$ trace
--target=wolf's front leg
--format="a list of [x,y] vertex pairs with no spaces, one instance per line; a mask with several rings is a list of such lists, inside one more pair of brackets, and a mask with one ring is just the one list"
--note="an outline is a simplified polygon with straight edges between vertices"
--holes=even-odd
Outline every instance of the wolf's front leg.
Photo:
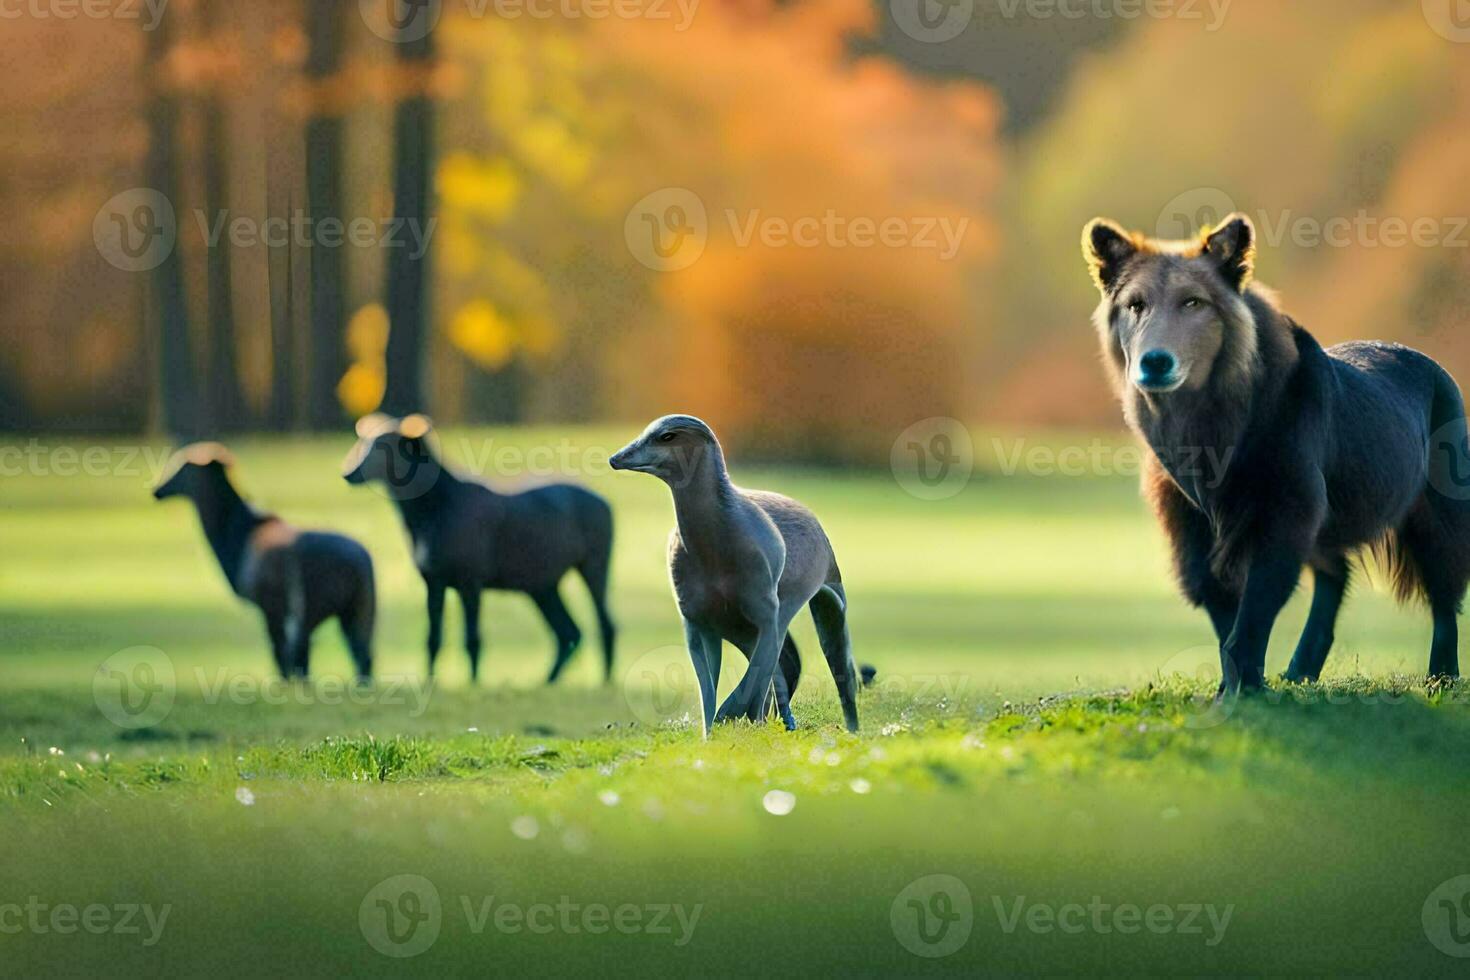
[[1304,559],[1295,549],[1278,545],[1268,545],[1259,550],[1251,561],[1234,627],[1221,649],[1222,675],[1222,694],[1261,689],[1264,685],[1266,653],[1271,631],[1276,618],[1298,584]]

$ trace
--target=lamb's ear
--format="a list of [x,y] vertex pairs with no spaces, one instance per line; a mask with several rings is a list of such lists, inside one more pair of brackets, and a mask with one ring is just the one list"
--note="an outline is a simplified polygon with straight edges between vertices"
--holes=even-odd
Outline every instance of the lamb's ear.
[[382,413],[375,412],[364,416],[358,420],[355,426],[355,434],[362,439],[370,439],[381,433],[388,427],[390,420],[388,416]]
[[420,439],[427,435],[432,429],[432,421],[427,417],[420,414],[412,414],[400,420],[398,428],[399,434],[408,439]]
[[1083,231],[1082,242],[1083,253],[1093,279],[1099,290],[1105,293],[1109,291],[1115,283],[1124,263],[1137,252],[1137,246],[1129,234],[1116,224],[1103,218],[1096,218],[1087,224]]
[[1236,289],[1243,292],[1250,283],[1254,273],[1256,233],[1251,219],[1244,214],[1236,213],[1227,217],[1213,230],[1206,233],[1203,240],[1203,254],[1216,264],[1224,278]]

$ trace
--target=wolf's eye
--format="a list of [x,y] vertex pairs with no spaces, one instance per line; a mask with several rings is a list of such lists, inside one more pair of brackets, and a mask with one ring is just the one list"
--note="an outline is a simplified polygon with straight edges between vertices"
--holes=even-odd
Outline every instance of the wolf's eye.
[[1128,304],[1128,308],[1134,315],[1141,315],[1146,308],[1146,303],[1140,299],[1135,299]]
[[1186,309],[1197,309],[1203,305],[1203,301],[1196,297],[1192,297],[1185,300],[1182,305]]
[[670,431],[662,433],[658,436],[656,441],[662,443],[668,443],[674,441],[675,437],[675,433]]

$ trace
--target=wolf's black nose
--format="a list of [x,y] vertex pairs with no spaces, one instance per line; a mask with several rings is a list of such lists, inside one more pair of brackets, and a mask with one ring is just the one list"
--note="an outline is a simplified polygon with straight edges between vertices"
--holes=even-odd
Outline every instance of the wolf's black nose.
[[1153,350],[1143,355],[1140,361],[1140,367],[1143,378],[1147,380],[1166,379],[1175,372],[1176,362],[1174,355],[1164,350]]

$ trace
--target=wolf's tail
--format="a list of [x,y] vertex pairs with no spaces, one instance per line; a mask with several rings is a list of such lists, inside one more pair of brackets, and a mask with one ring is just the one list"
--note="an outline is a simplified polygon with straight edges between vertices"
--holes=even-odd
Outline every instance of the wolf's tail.
[[1427,448],[1427,487],[1400,527],[1389,532],[1371,549],[1387,572],[1397,598],[1404,603],[1421,597],[1431,603],[1459,603],[1470,577],[1470,440],[1462,394],[1451,376],[1435,364],[1434,389]]

